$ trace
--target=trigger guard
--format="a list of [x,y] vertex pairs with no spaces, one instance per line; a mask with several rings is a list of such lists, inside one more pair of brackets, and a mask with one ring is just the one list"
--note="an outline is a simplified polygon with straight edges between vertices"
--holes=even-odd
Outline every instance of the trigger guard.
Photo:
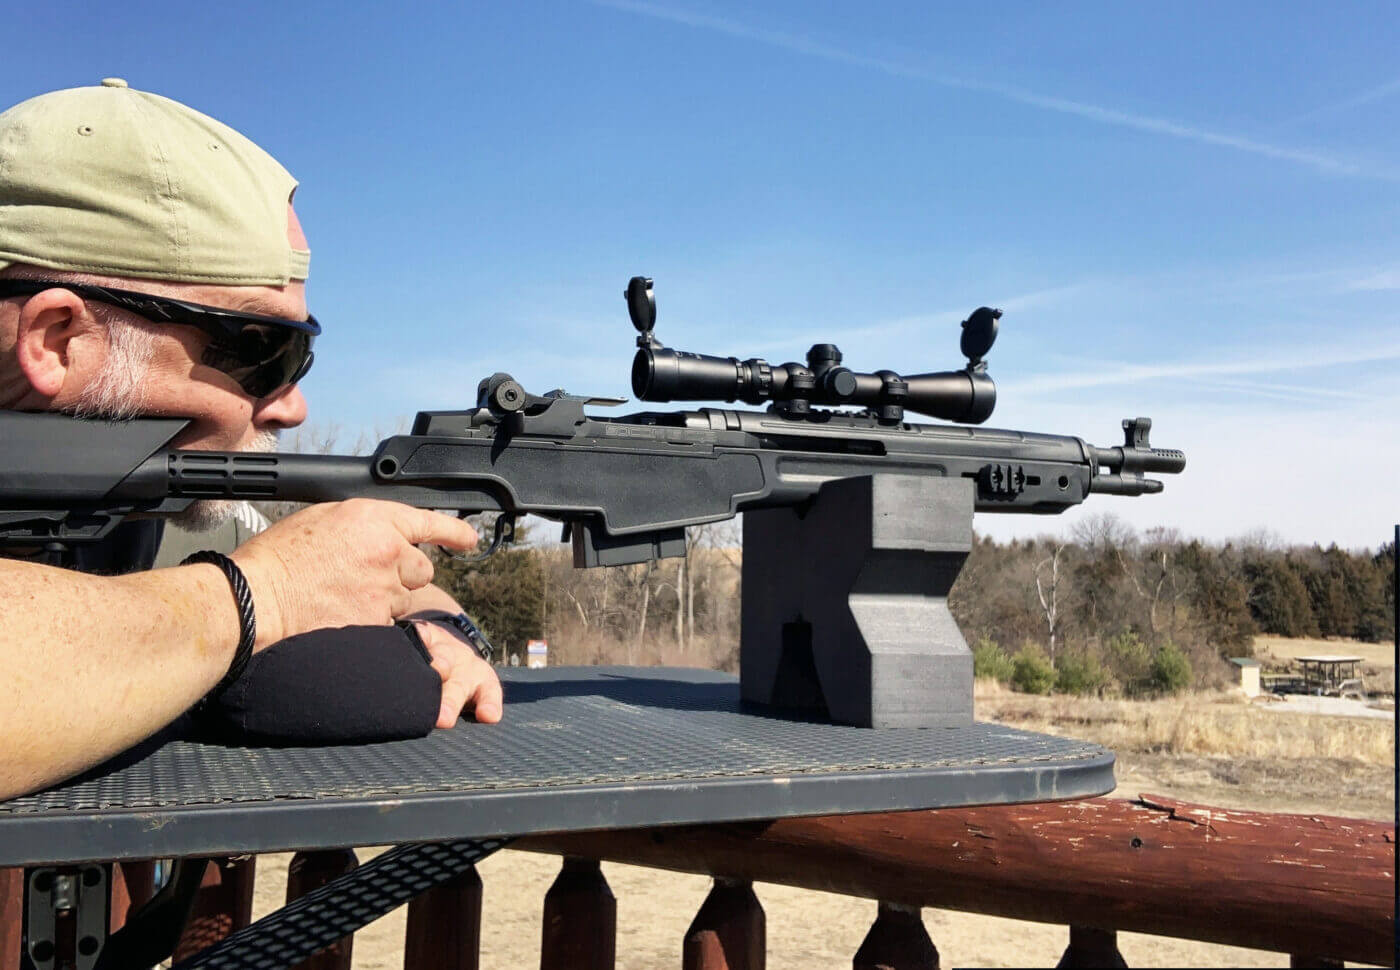
[[[486,551],[472,556],[459,555],[441,546],[437,547],[452,561],[468,564],[482,562],[505,546],[514,544],[517,515],[503,512],[495,521],[491,543]],[[459,514],[458,518],[465,518],[467,513]]]

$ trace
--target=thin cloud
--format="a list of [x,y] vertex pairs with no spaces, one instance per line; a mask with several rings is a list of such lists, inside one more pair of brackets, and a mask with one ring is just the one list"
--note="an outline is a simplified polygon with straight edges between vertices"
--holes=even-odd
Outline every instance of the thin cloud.
[[[864,341],[945,331],[950,335],[956,333],[953,329],[977,307],[971,302],[960,309],[947,309],[904,316],[864,325],[833,327],[831,339],[843,342]],[[1091,284],[1077,283],[1033,291],[1001,300],[992,300],[988,303],[1008,313],[1018,313],[1052,304],[1060,300],[1080,293]],[[793,340],[790,335],[767,340],[754,346],[754,352],[791,352]],[[797,337],[805,340],[809,331],[802,331]]]
[[1377,101],[1400,93],[1400,77],[1364,91],[1350,97],[1315,108],[1281,122],[1275,128],[1304,123],[1325,116],[1339,113]]
[[1196,378],[1179,378],[1181,383],[1205,388],[1229,391],[1274,399],[1296,401],[1300,396],[1313,397],[1325,400],[1348,401],[1371,401],[1371,396],[1363,393],[1295,384],[1286,384],[1251,381]]
[[1019,394],[1048,393],[1113,385],[1142,383],[1155,380],[1218,377],[1237,375],[1275,373],[1330,367],[1376,363],[1400,359],[1400,342],[1384,346],[1341,351],[1316,349],[1285,357],[1265,357],[1225,361],[1217,360],[1163,364],[1140,365],[1123,363],[1111,364],[1091,372],[1044,375],[1023,380],[1006,382],[1005,392]]
[[1400,290],[1400,269],[1379,272],[1372,275],[1355,280],[1346,285],[1345,289],[1351,291],[1377,291]]
[[1370,168],[1356,162],[1315,152],[1275,145],[1232,134],[1210,130],[1170,120],[1037,93],[1010,85],[951,75],[885,59],[860,54],[797,35],[756,27],[727,19],[634,0],[590,0],[594,5],[712,31],[836,62],[873,70],[893,76],[924,81],[942,86],[987,94],[1032,107],[1078,117],[1101,123],[1235,150],[1310,167],[1325,174],[1400,180],[1400,173]]

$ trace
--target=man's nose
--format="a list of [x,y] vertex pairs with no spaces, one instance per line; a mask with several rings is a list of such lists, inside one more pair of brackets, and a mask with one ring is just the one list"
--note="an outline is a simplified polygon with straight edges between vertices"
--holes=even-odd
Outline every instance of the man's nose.
[[308,409],[306,400],[298,385],[294,385],[278,391],[271,395],[258,401],[254,408],[253,423],[260,428],[291,428],[299,425],[305,421]]

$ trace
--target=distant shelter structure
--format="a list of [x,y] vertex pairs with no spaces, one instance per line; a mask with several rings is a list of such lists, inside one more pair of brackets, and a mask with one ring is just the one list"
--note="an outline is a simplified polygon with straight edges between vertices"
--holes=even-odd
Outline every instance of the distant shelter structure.
[[1295,658],[1301,669],[1306,693],[1347,696],[1354,693],[1363,696],[1363,684],[1356,667],[1364,661],[1362,657],[1335,655],[1317,655]]

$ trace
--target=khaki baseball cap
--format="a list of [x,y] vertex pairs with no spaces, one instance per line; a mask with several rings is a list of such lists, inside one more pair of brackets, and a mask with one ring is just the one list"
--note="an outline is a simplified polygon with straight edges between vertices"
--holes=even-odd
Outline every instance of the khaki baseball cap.
[[55,269],[151,279],[230,285],[282,285],[307,278],[310,252],[288,242],[289,203],[297,182],[280,164],[252,141],[225,125],[176,101],[130,88],[122,78],[106,78],[98,86],[60,90],[29,99],[0,114],[0,267],[19,262]]

